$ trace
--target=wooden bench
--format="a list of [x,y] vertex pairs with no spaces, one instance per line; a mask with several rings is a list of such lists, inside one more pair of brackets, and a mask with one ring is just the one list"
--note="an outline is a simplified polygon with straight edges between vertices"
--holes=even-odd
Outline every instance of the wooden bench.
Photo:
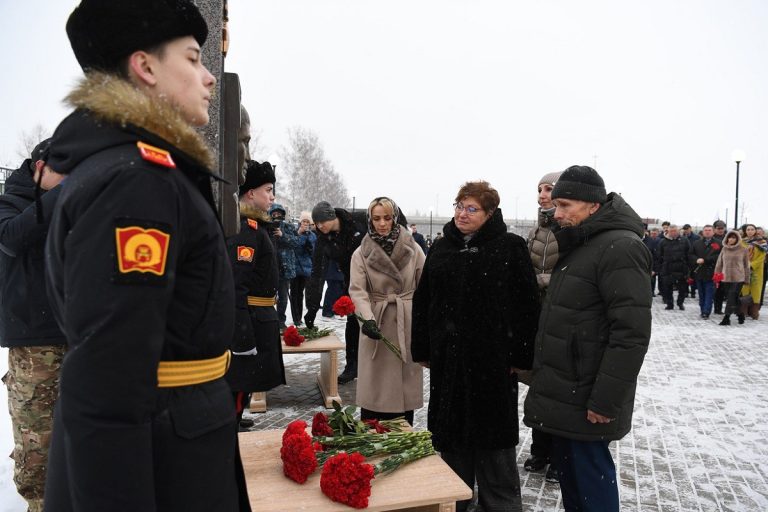
[[[317,381],[322,397],[324,406],[332,409],[332,401],[343,402],[339,396],[337,379],[338,371],[338,351],[345,349],[345,344],[341,342],[335,334],[331,334],[325,337],[305,342],[295,348],[282,343],[282,354],[319,353],[321,358],[320,363],[320,371],[317,377]],[[265,412],[267,408],[265,392],[252,393],[250,412]]]
[[[332,501],[321,492],[319,484],[320,474],[319,469],[303,484],[299,484],[284,476],[279,451],[281,446],[283,430],[268,430],[239,433],[239,443],[252,512],[312,511],[317,512],[349,512],[353,508]],[[373,512],[385,511],[432,512],[455,512],[455,501],[472,498],[472,491],[447,465],[439,456],[433,455],[406,465],[387,475],[378,476],[371,482],[372,490],[367,510]]]

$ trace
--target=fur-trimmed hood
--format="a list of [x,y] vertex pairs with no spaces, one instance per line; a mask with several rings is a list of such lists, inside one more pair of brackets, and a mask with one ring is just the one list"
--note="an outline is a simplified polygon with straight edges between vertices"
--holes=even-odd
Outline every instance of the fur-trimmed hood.
[[67,174],[81,161],[98,151],[119,145],[141,140],[171,152],[175,160],[180,159],[195,167],[201,167],[210,172],[214,164],[213,154],[198,131],[186,122],[176,108],[170,103],[152,98],[129,82],[114,75],[98,72],[87,73],[64,101],[76,110],[59,125],[52,138],[51,151],[48,163],[58,172]]
[[261,223],[268,224],[272,222],[272,220],[269,214],[263,210],[246,204],[240,201],[239,205],[239,209],[241,218],[246,218],[255,220]]

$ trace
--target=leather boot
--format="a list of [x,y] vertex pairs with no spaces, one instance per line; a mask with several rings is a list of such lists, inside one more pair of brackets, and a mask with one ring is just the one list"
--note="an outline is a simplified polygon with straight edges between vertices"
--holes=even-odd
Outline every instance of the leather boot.
[[340,385],[346,384],[352,381],[357,378],[357,364],[348,363],[345,368],[343,372],[338,376],[337,381]]
[[730,315],[725,315],[719,324],[719,325],[724,326],[732,325],[731,324],[730,319]]

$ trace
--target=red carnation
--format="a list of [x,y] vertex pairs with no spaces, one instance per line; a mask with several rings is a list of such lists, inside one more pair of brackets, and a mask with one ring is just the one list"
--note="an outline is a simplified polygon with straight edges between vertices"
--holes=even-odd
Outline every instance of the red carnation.
[[371,491],[371,481],[374,477],[374,469],[372,465],[365,463],[365,458],[359,453],[355,452],[351,454],[342,452],[330,458],[324,465],[321,473],[320,484],[322,492],[332,500],[357,508],[367,508]]
[[688,279],[687,277],[687,284],[690,285],[694,284],[695,282],[695,280],[694,279],[689,277]]
[[713,250],[720,250],[721,248],[721,246],[716,242],[712,242],[710,246]]
[[311,437],[305,432],[284,435],[283,442],[280,452],[283,463],[283,470],[285,475],[289,478],[301,484],[305,482],[310,475],[314,472],[318,465]]
[[340,316],[347,316],[351,315],[355,313],[355,307],[353,302],[350,297],[345,295],[340,297],[334,304],[332,308],[335,313]]
[[288,424],[285,431],[283,435],[283,440],[290,435],[301,433],[305,433],[307,425],[303,420],[295,420]]
[[382,424],[376,419],[371,419],[367,420],[363,420],[363,423],[370,427],[374,429],[376,433],[381,434],[386,433],[391,431],[390,428]]
[[299,334],[298,330],[295,325],[293,325],[288,327],[285,331],[283,335],[283,339],[286,345],[291,346],[299,346],[305,341],[305,337]]
[[312,424],[312,436],[333,436],[334,434],[333,430],[329,424],[327,416],[323,412],[319,412],[313,417]]

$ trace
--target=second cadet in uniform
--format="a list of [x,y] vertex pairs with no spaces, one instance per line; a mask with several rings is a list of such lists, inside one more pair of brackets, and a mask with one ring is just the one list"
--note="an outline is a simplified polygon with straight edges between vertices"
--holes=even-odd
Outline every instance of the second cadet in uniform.
[[239,190],[241,222],[240,232],[227,240],[229,255],[232,263],[235,283],[235,313],[236,323],[232,346],[233,357],[227,379],[235,393],[237,411],[240,418],[248,404],[248,393],[267,391],[285,382],[279,324],[275,303],[279,275],[276,251],[270,236],[271,223],[267,212],[274,200],[275,173],[270,163],[248,161],[246,167],[246,180]]

